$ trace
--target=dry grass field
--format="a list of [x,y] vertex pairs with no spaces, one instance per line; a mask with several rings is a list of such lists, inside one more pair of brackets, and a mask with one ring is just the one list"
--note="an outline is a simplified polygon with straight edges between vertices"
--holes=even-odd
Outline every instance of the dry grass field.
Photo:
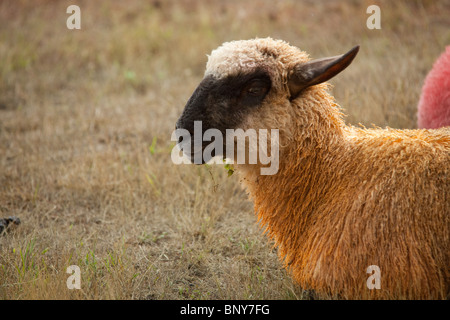
[[[334,95],[345,110],[347,123],[405,128],[416,127],[416,108],[423,81],[433,62],[450,42],[450,1],[203,1],[98,1],[2,0],[0,4],[0,217],[18,216],[22,224],[0,237],[0,299],[304,299],[310,296],[293,282],[278,260],[276,249],[262,232],[248,200],[235,175],[229,177],[223,166],[174,165],[169,157],[173,143],[170,139],[175,123],[191,93],[202,78],[208,54],[225,41],[269,36],[285,40],[308,52],[315,58],[344,53],[358,43],[362,47],[352,66],[331,81]],[[381,7],[381,30],[368,30],[366,7],[375,3]],[[71,3],[81,7],[81,30],[68,30],[66,8]],[[78,265],[81,270],[81,290],[69,290],[66,285],[68,265]]]

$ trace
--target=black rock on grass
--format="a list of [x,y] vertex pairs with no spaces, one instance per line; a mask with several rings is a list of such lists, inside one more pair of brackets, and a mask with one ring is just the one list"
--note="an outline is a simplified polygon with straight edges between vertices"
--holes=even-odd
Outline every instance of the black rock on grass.
[[11,217],[4,218],[0,218],[0,235],[3,234],[4,230],[6,232],[10,227],[19,225],[21,222],[19,218],[14,216],[9,216]]

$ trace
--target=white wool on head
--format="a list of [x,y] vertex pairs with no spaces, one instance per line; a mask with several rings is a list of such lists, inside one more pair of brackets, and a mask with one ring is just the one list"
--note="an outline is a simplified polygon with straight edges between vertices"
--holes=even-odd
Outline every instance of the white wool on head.
[[232,76],[243,73],[249,73],[261,68],[267,71],[271,76],[273,81],[281,78],[283,83],[287,81],[287,74],[296,64],[308,61],[308,55],[306,53],[282,40],[275,40],[271,38],[257,38],[250,40],[245,40],[226,42],[216,49],[209,55],[205,73],[205,76],[212,75],[217,78]]

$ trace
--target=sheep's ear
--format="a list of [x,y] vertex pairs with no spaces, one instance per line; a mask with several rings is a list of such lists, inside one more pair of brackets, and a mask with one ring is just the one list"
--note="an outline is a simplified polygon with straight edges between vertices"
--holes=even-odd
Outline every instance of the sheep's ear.
[[291,96],[291,100],[297,97],[301,91],[308,87],[327,81],[345,69],[353,60],[359,50],[359,46],[356,46],[346,53],[342,55],[314,60],[295,66],[289,78],[288,84]]

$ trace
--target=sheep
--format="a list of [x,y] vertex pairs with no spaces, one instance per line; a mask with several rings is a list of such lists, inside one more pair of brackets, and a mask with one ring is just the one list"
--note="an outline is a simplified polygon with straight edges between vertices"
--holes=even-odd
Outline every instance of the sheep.
[[436,60],[431,70],[426,77],[422,90],[418,106],[418,111],[417,115],[419,128],[429,128],[427,129],[437,128],[445,126],[450,126],[450,46],[447,46],[444,53]]
[[[217,127],[223,134],[226,128],[252,128],[279,129],[279,168],[277,174],[261,176],[259,168],[265,164],[235,164],[234,169],[253,203],[261,227],[278,249],[279,258],[296,282],[304,289],[312,290],[320,296],[344,299],[444,299],[449,297],[450,178],[450,128],[431,130],[397,130],[389,128],[359,128],[344,123],[342,110],[328,90],[327,81],[347,67],[357,54],[359,46],[340,56],[311,60],[306,53],[284,41],[268,38],[226,42],[209,55],[204,78],[190,98],[176,124],[176,128],[191,131],[194,121],[202,121],[204,130]],[[379,274],[366,273],[374,268]],[[373,278],[380,286],[371,286]]]

